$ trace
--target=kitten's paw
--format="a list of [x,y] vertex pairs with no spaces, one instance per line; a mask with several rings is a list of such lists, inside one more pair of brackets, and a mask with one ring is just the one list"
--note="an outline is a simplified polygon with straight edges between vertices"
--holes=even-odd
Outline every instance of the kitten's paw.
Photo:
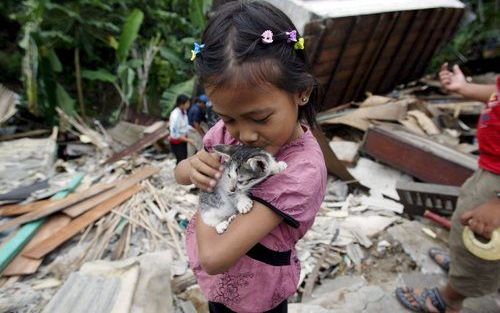
[[253,201],[249,198],[245,197],[244,198],[240,198],[237,204],[237,209],[241,214],[245,214],[249,212],[251,209],[253,205]]
[[287,164],[285,162],[281,161],[280,160],[277,164],[277,172],[280,173],[278,172],[282,172],[287,168]]
[[220,234],[224,233],[226,229],[227,229],[229,225],[229,221],[223,221],[221,222],[215,226],[217,233]]

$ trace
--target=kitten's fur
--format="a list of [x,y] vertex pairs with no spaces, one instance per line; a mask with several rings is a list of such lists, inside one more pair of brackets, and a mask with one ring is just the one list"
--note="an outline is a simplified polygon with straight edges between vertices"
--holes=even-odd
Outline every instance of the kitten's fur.
[[224,170],[221,177],[212,193],[204,192],[200,192],[200,211],[202,219],[206,224],[216,228],[216,231],[220,234],[226,230],[229,224],[239,212],[244,214],[249,212],[253,205],[253,201],[247,195],[251,188],[264,180],[270,176],[286,170],[287,164],[283,161],[278,162],[267,152],[261,149],[237,145],[215,145],[214,150],[221,155],[224,162]]

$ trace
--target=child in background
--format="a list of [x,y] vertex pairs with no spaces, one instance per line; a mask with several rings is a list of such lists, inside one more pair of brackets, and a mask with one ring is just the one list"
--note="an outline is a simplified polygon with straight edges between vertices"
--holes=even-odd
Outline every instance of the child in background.
[[177,164],[181,161],[187,158],[187,147],[188,143],[194,145],[193,139],[188,138],[188,134],[192,128],[188,122],[187,111],[190,105],[190,99],[185,95],[182,94],[177,97],[176,101],[176,105],[174,109],[170,114],[169,119],[169,129],[170,131],[169,140],[172,152],[175,155]]
[[265,149],[279,161],[285,161],[288,166],[285,171],[269,178],[252,190],[253,208],[249,213],[237,216],[224,234],[218,235],[215,229],[204,224],[198,213],[194,215],[187,229],[187,251],[191,267],[203,292],[209,301],[210,312],[287,312],[287,299],[296,292],[300,274],[300,265],[294,246],[312,225],[325,195],[327,173],[322,152],[310,129],[314,125],[317,106],[317,82],[308,71],[303,42],[294,25],[284,13],[266,2],[246,2],[234,1],[221,6],[211,18],[203,35],[203,44],[193,50],[197,72],[212,103],[213,109],[222,119],[207,132],[204,138],[205,149],[180,163],[175,170],[176,181],[181,184],[194,184],[201,189],[211,192],[222,174],[222,166],[217,155],[211,152],[214,144],[243,144]]

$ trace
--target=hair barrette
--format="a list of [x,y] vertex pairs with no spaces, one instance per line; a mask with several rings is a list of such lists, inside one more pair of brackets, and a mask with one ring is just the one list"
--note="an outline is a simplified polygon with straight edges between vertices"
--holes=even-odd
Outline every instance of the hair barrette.
[[289,32],[285,32],[285,33],[288,37],[287,41],[288,43],[293,42],[297,42],[297,31],[295,30],[293,30]]
[[191,61],[194,61],[196,57],[196,55],[200,53],[201,51],[205,46],[205,44],[199,44],[195,42],[194,44],[194,48],[195,49],[191,50],[192,55],[191,57]]
[[261,34],[262,42],[268,44],[272,43],[273,41],[273,32],[270,30],[266,30]]
[[297,42],[294,45],[294,49],[299,50],[304,50],[304,38],[300,37],[302,38],[299,38]]

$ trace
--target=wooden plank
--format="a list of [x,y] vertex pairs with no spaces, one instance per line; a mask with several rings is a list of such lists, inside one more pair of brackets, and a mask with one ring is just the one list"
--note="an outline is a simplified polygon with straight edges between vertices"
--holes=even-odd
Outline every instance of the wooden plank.
[[319,144],[324,156],[326,166],[329,173],[338,177],[344,181],[356,181],[352,176],[347,170],[346,168],[342,163],[336,156],[329,146],[328,142],[320,126],[313,129],[313,134],[316,138]]
[[72,221],[53,236],[43,241],[36,246],[24,253],[23,256],[31,258],[38,259],[43,257],[77,234],[89,225],[93,223],[130,198],[141,189],[141,185],[135,185],[121,192],[112,198],[107,200],[81,216]]
[[30,222],[57,212],[70,206],[102,192],[106,190],[111,188],[111,185],[105,184],[97,184],[80,193],[75,194],[63,199],[56,201],[52,201],[42,208],[38,209],[34,211],[18,217],[0,225],[0,232],[4,231],[13,227]]
[[[408,32],[403,38],[400,49],[394,57],[392,61],[392,64],[389,68],[387,74],[389,77],[393,77],[399,74],[402,68],[405,64],[408,58],[411,53],[422,27],[424,27],[428,17],[432,11],[428,10],[418,10],[414,16],[412,22],[410,23]],[[391,82],[387,80],[383,80],[383,82],[380,88],[382,90],[388,90],[391,86]],[[399,78],[398,83],[402,82]]]
[[[17,231],[16,235],[5,244],[0,251],[0,272],[2,272],[19,253],[26,245],[30,240],[37,232],[46,220],[42,218],[27,224],[22,227]],[[71,192],[75,190],[82,180],[84,176],[82,173],[77,173],[76,175],[69,184],[68,188],[64,190],[59,192],[51,198],[57,199],[61,199],[67,196]]]
[[477,158],[438,143],[426,137],[422,137],[407,131],[402,126],[390,124],[381,124],[369,128],[365,136],[362,149],[368,154],[378,160],[413,176],[425,182],[458,186],[462,185],[467,178],[471,176],[478,167],[477,162]]
[[2,275],[6,276],[25,275],[33,274],[37,271],[43,260],[44,259],[36,259],[28,258],[22,255],[25,252],[31,249],[60,230],[65,226],[71,222],[71,218],[63,214],[57,214],[50,217],[48,221],[44,224],[33,238],[24,248],[20,253],[9,265],[4,271]]
[[38,201],[23,205],[17,204],[8,205],[2,206],[0,208],[0,216],[16,216],[31,212],[36,210],[45,206],[52,201],[50,200],[41,200],[39,201]]
[[161,127],[159,129],[148,135],[147,135],[137,142],[114,155],[104,162],[104,164],[108,164],[113,163],[125,157],[138,152],[153,144],[157,141],[165,137],[169,134],[169,129],[166,127]]
[[99,204],[115,196],[134,185],[145,179],[158,172],[159,170],[158,168],[150,167],[144,167],[132,175],[115,183],[116,187],[112,189],[87,200],[83,201],[72,206],[67,207],[63,212],[71,217],[75,218]]

